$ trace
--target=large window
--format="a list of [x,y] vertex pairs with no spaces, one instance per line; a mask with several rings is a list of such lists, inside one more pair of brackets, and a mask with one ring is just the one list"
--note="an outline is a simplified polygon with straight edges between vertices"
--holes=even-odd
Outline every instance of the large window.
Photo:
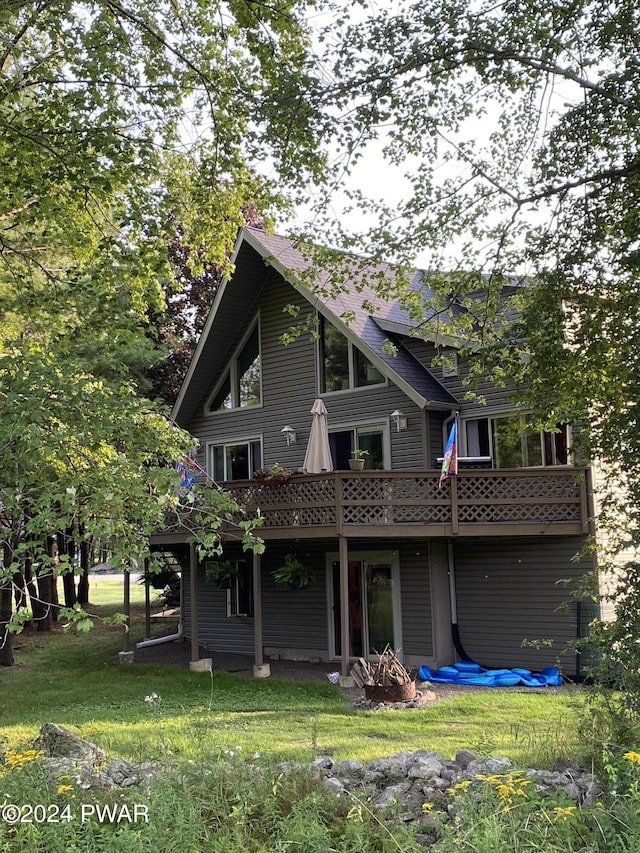
[[488,417],[463,420],[464,456],[491,456],[495,468],[514,468],[559,465],[569,464],[569,428],[567,424],[559,424],[556,432],[536,430],[530,426],[530,417],[518,415]]
[[217,482],[234,480],[251,479],[256,471],[262,467],[262,444],[260,439],[256,438],[248,441],[208,445],[208,466],[213,479]]
[[228,369],[209,401],[207,409],[211,412],[218,412],[233,409],[261,405],[261,361],[259,335],[259,325],[257,321],[237,351],[231,361]]
[[322,393],[331,392],[366,386],[383,384],[385,379],[378,369],[339,331],[321,316],[320,321],[320,363],[321,367],[320,388]]

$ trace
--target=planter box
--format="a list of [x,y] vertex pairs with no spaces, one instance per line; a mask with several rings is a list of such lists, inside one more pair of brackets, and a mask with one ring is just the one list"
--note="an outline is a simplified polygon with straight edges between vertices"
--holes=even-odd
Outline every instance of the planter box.
[[409,682],[404,684],[387,686],[375,685],[364,685],[365,698],[371,701],[380,702],[394,702],[410,700],[416,697],[416,686],[415,682]]

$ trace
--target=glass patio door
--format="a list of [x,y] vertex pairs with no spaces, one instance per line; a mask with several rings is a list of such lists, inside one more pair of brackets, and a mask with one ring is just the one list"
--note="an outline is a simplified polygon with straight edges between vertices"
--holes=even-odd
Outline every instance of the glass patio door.
[[[391,561],[379,560],[353,559],[348,562],[349,594],[349,655],[353,658],[363,657],[371,658],[382,652],[387,644],[395,648],[395,632],[393,566]],[[334,560],[332,566],[334,653],[339,657],[342,651],[340,576],[340,561]]]

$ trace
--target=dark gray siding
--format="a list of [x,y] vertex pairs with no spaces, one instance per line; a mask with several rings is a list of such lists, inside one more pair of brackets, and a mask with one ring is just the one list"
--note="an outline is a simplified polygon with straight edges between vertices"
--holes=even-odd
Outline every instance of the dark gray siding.
[[439,466],[436,460],[443,455],[444,451],[445,441],[443,433],[443,426],[445,419],[450,416],[446,412],[434,411],[429,411],[427,414],[427,426],[429,437],[429,454],[426,463],[426,468],[438,468]]
[[400,572],[402,627],[402,652],[404,656],[430,657],[433,653],[431,602],[429,576],[429,566],[428,543],[424,540],[418,540],[413,544],[403,543],[399,550],[400,558]]
[[[325,658],[328,648],[327,606],[325,578],[325,553],[322,547],[312,543],[297,548],[293,542],[286,545],[269,545],[262,557],[263,637],[265,646],[283,649],[292,648],[310,651],[313,655],[323,651]],[[314,582],[305,590],[294,591],[275,584],[272,574],[282,562],[285,554],[292,551],[315,572]]]
[[[583,543],[576,538],[552,539],[523,539],[515,541],[490,541],[456,542],[454,551],[458,622],[463,649],[473,660],[490,667],[510,667],[517,666],[534,669],[555,665],[559,658],[563,671],[570,675],[575,674],[575,653],[567,650],[568,644],[576,638],[576,606],[571,597],[571,588],[561,583],[561,579],[572,579],[572,584],[591,568],[591,560],[585,559],[573,564],[572,559]],[[553,648],[536,649],[522,646],[523,640],[543,640],[553,638]],[[569,602],[565,613],[562,605]]]
[[[451,377],[443,377],[441,365],[433,365],[433,361],[437,354],[437,349],[433,344],[415,339],[407,338],[402,343],[408,348],[424,367],[431,370],[434,376],[460,403],[460,414],[465,417],[482,416],[491,411],[502,411],[514,408],[509,400],[513,391],[508,389],[500,388],[489,382],[481,382],[477,387],[465,385],[464,381],[469,372],[467,359],[459,357],[458,362],[458,375]],[[483,401],[465,399],[465,395],[471,390],[481,397]]]

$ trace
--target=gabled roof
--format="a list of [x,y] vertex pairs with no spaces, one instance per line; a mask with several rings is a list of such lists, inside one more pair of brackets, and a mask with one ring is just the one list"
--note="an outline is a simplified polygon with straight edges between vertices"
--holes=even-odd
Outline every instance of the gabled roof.
[[[240,231],[232,258],[234,272],[219,288],[193,359],[173,409],[173,418],[181,425],[187,424],[211,382],[210,364],[219,363],[230,343],[224,336],[211,334],[214,324],[223,329],[238,327],[258,297],[270,266],[274,269],[355,344],[380,371],[403,390],[419,407],[454,408],[459,403],[402,344],[402,338],[410,335],[417,324],[395,299],[383,299],[367,282],[382,276],[394,287],[396,270],[389,265],[368,263],[365,259],[344,257],[339,270],[319,267],[316,257],[298,247],[293,239],[268,235],[262,231],[246,227]],[[423,291],[425,296],[434,295],[425,284],[421,271],[414,271],[409,288]],[[225,299],[228,288],[241,283],[243,297],[241,301]]]

